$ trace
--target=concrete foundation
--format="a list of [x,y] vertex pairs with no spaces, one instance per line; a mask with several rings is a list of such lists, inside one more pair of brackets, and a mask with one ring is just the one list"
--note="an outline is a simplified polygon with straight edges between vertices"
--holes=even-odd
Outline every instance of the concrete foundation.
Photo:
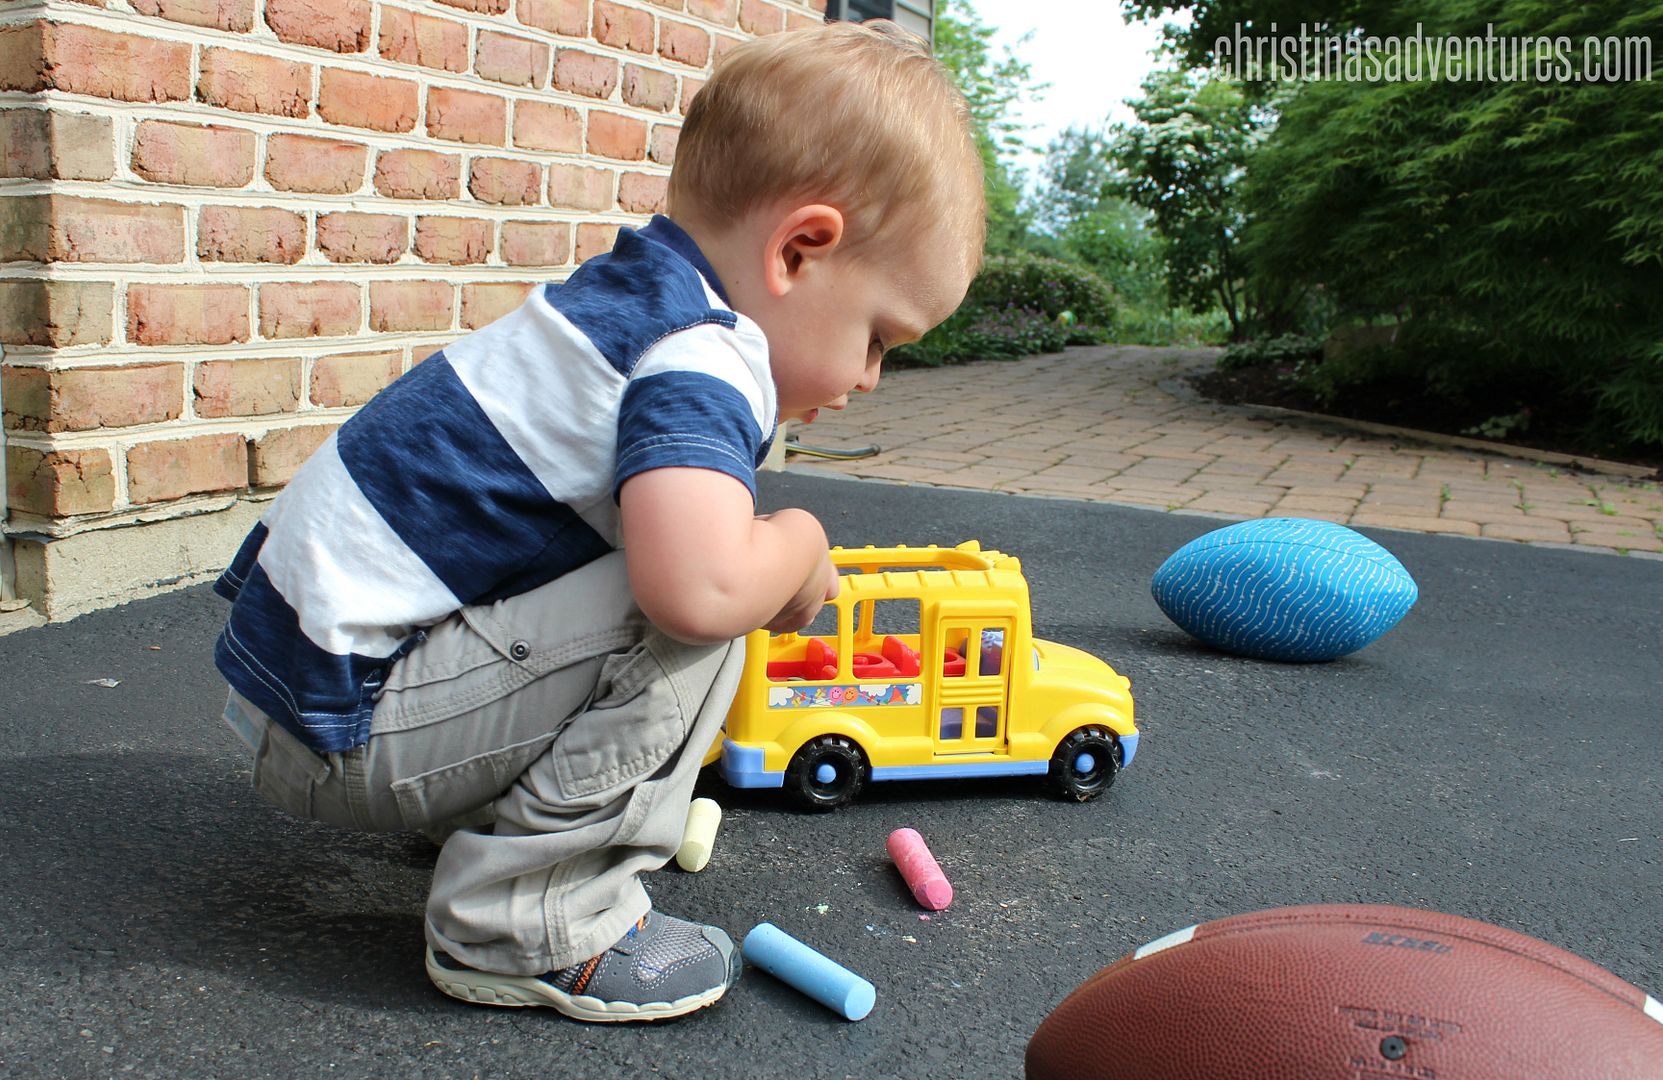
[[212,580],[227,564],[267,504],[263,501],[240,501],[225,509],[148,523],[84,532],[59,539],[17,534],[12,539],[17,598],[28,601],[30,607],[0,616],[0,634],[45,621],[60,622],[95,610]]

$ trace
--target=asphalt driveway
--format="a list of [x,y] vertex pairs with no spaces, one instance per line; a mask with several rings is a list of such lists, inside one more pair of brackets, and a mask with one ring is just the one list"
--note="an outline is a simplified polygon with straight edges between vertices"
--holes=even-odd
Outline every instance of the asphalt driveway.
[[[1659,750],[1663,561],[1370,529],[1418,579],[1422,600],[1394,632],[1335,664],[1293,667],[1233,658],[1193,644],[1149,599],[1148,578],[1167,553],[1222,521],[1100,504],[784,475],[763,477],[765,505],[807,505],[843,543],[952,543],[972,537],[1021,557],[1034,591],[1036,632],[1100,655],[1132,679],[1144,737],[1137,760],[1103,799],[1080,806],[1048,800],[1035,780],[882,785],[836,816],[802,816],[774,793],[736,793],[712,776],[700,784],[727,812],[706,871],[663,870],[650,881],[658,907],[743,932],[769,920],[871,979],[879,999],[868,1019],[850,1024],[757,970],[714,1010],[665,1025],[594,1028],[542,1012],[472,1008],[439,995],[422,974],[420,911],[435,850],[419,836],[358,836],[286,817],[251,794],[240,748],[216,720],[223,695],[209,657],[225,605],[202,587],[0,639],[0,909],[6,913],[0,963],[0,1075],[208,1077],[1015,1077],[1028,1036],[1059,999],[1093,972],[1142,942],[1199,921],[1286,903],[1374,901],[1433,908],[1504,925],[1575,951],[1655,994],[1663,990],[1663,751]],[[925,920],[887,859],[883,838],[902,824],[921,830],[957,890],[952,907]]]

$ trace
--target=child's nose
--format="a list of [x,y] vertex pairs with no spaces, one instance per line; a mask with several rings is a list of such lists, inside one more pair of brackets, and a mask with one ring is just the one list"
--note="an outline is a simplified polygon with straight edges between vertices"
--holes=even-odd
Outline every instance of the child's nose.
[[869,393],[875,389],[879,382],[881,362],[876,362],[868,366],[860,381],[856,385],[856,389]]

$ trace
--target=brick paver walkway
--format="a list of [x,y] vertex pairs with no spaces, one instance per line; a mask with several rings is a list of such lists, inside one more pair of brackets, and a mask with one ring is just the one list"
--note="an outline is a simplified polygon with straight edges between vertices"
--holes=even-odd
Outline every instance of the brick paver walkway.
[[1367,433],[1269,410],[1216,405],[1200,397],[1178,376],[1210,366],[1215,351],[1107,345],[1015,361],[885,373],[876,392],[793,432],[806,444],[834,447],[877,443],[882,454],[847,463],[791,454],[790,465],[890,481],[1079,498],[1237,517],[1301,516],[1343,523],[1629,552],[1663,552],[1663,494],[1655,482],[1410,439]]

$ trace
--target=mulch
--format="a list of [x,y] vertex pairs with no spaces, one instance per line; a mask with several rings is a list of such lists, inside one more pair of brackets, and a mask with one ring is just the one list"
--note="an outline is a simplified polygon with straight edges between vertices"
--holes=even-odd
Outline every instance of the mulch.
[[1201,394],[1217,403],[1276,406],[1445,434],[1467,436],[1510,445],[1643,466],[1663,471],[1663,448],[1638,449],[1620,444],[1590,425],[1585,413],[1561,403],[1531,406],[1526,428],[1499,436],[1475,430],[1496,414],[1513,414],[1528,406],[1512,401],[1502,405],[1454,403],[1427,395],[1410,386],[1377,387],[1328,402],[1288,381],[1292,365],[1265,365],[1225,371],[1217,370],[1189,377],[1190,384]]

